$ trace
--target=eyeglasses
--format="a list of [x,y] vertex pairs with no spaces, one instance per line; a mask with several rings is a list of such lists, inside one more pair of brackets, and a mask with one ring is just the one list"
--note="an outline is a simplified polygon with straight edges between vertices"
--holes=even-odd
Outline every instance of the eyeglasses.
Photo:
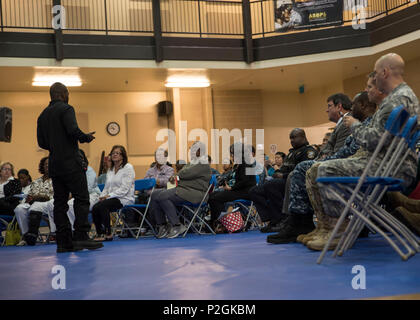
[[12,171],[12,169],[7,167],[4,167],[0,170],[8,171]]

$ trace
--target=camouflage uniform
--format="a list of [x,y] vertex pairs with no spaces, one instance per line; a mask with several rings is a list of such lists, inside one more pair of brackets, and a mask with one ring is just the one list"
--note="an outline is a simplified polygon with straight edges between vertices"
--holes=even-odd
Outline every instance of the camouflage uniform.
[[[301,214],[314,213],[309,199],[306,187],[306,176],[307,172],[311,167],[318,168],[321,161],[346,158],[356,153],[359,148],[358,144],[352,135],[349,135],[346,139],[345,144],[336,153],[318,161],[304,161],[297,165],[290,178],[290,186],[289,190],[290,194],[287,212],[293,214]],[[371,121],[371,117],[369,117],[363,121],[362,125],[365,126]]]
[[[404,105],[410,113],[410,116],[419,115],[419,103],[417,98],[411,89],[407,84],[403,83],[397,87],[384,99],[376,113],[374,114],[370,123],[366,127],[359,123],[354,123],[351,127],[352,134],[354,138],[361,147],[355,155],[347,159],[340,159],[327,161],[322,163],[307,174],[307,187],[313,207],[332,217],[338,217],[344,207],[330,195],[324,188],[319,189],[314,180],[318,177],[335,176],[360,176],[365,168],[377,145],[381,137],[385,131],[385,124],[392,110],[397,106]],[[416,154],[411,151],[395,177],[405,180],[404,186],[408,186],[414,181],[417,168]],[[379,153],[368,175],[373,175],[380,162],[384,156],[386,151],[385,148]],[[385,146],[390,144],[386,142]]]

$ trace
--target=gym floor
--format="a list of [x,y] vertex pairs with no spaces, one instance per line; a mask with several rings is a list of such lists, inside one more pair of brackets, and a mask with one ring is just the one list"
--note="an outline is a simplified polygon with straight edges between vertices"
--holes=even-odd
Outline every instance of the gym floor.
[[[403,261],[381,237],[375,236],[359,240],[343,257],[332,258],[330,251],[321,265],[315,264],[320,252],[311,251],[301,244],[272,245],[265,242],[267,235],[254,230],[244,233],[201,236],[190,234],[185,238],[163,239],[146,238],[137,240],[131,239],[119,239],[104,243],[104,248],[94,251],[56,254],[56,245],[38,245],[34,247],[0,247],[0,299],[62,299],[66,300],[81,299],[213,300],[268,300],[291,299],[359,299],[398,296],[417,298],[420,291],[420,254]],[[366,289],[353,289],[352,283],[361,284],[362,272],[352,273],[353,267],[358,265],[365,269]],[[65,267],[53,273],[53,268],[57,265]],[[54,289],[59,284],[66,289]]]

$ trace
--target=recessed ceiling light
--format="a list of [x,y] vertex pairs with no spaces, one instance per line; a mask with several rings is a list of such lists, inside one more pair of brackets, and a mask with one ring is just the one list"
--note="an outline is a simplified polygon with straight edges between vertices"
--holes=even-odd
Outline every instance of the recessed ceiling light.
[[78,70],[80,68],[71,68],[49,67],[35,67],[36,72],[32,82],[32,86],[50,86],[56,82],[60,82],[69,87],[77,87],[82,85],[82,81],[79,75]]
[[208,82],[189,82],[185,81],[187,82],[165,82],[165,86],[167,87],[174,88],[194,88],[209,87],[210,85],[211,84],[207,81]]
[[201,77],[185,76],[171,76],[173,77],[169,77],[165,84],[166,87],[179,88],[194,88],[209,87],[210,83],[208,79],[204,77],[200,76]]

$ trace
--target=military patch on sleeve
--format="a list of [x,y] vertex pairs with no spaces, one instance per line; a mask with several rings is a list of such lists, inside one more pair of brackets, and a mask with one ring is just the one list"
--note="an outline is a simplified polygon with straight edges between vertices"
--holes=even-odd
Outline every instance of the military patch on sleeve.
[[315,157],[315,151],[311,150],[310,149],[307,153],[307,158],[310,159],[314,159]]

